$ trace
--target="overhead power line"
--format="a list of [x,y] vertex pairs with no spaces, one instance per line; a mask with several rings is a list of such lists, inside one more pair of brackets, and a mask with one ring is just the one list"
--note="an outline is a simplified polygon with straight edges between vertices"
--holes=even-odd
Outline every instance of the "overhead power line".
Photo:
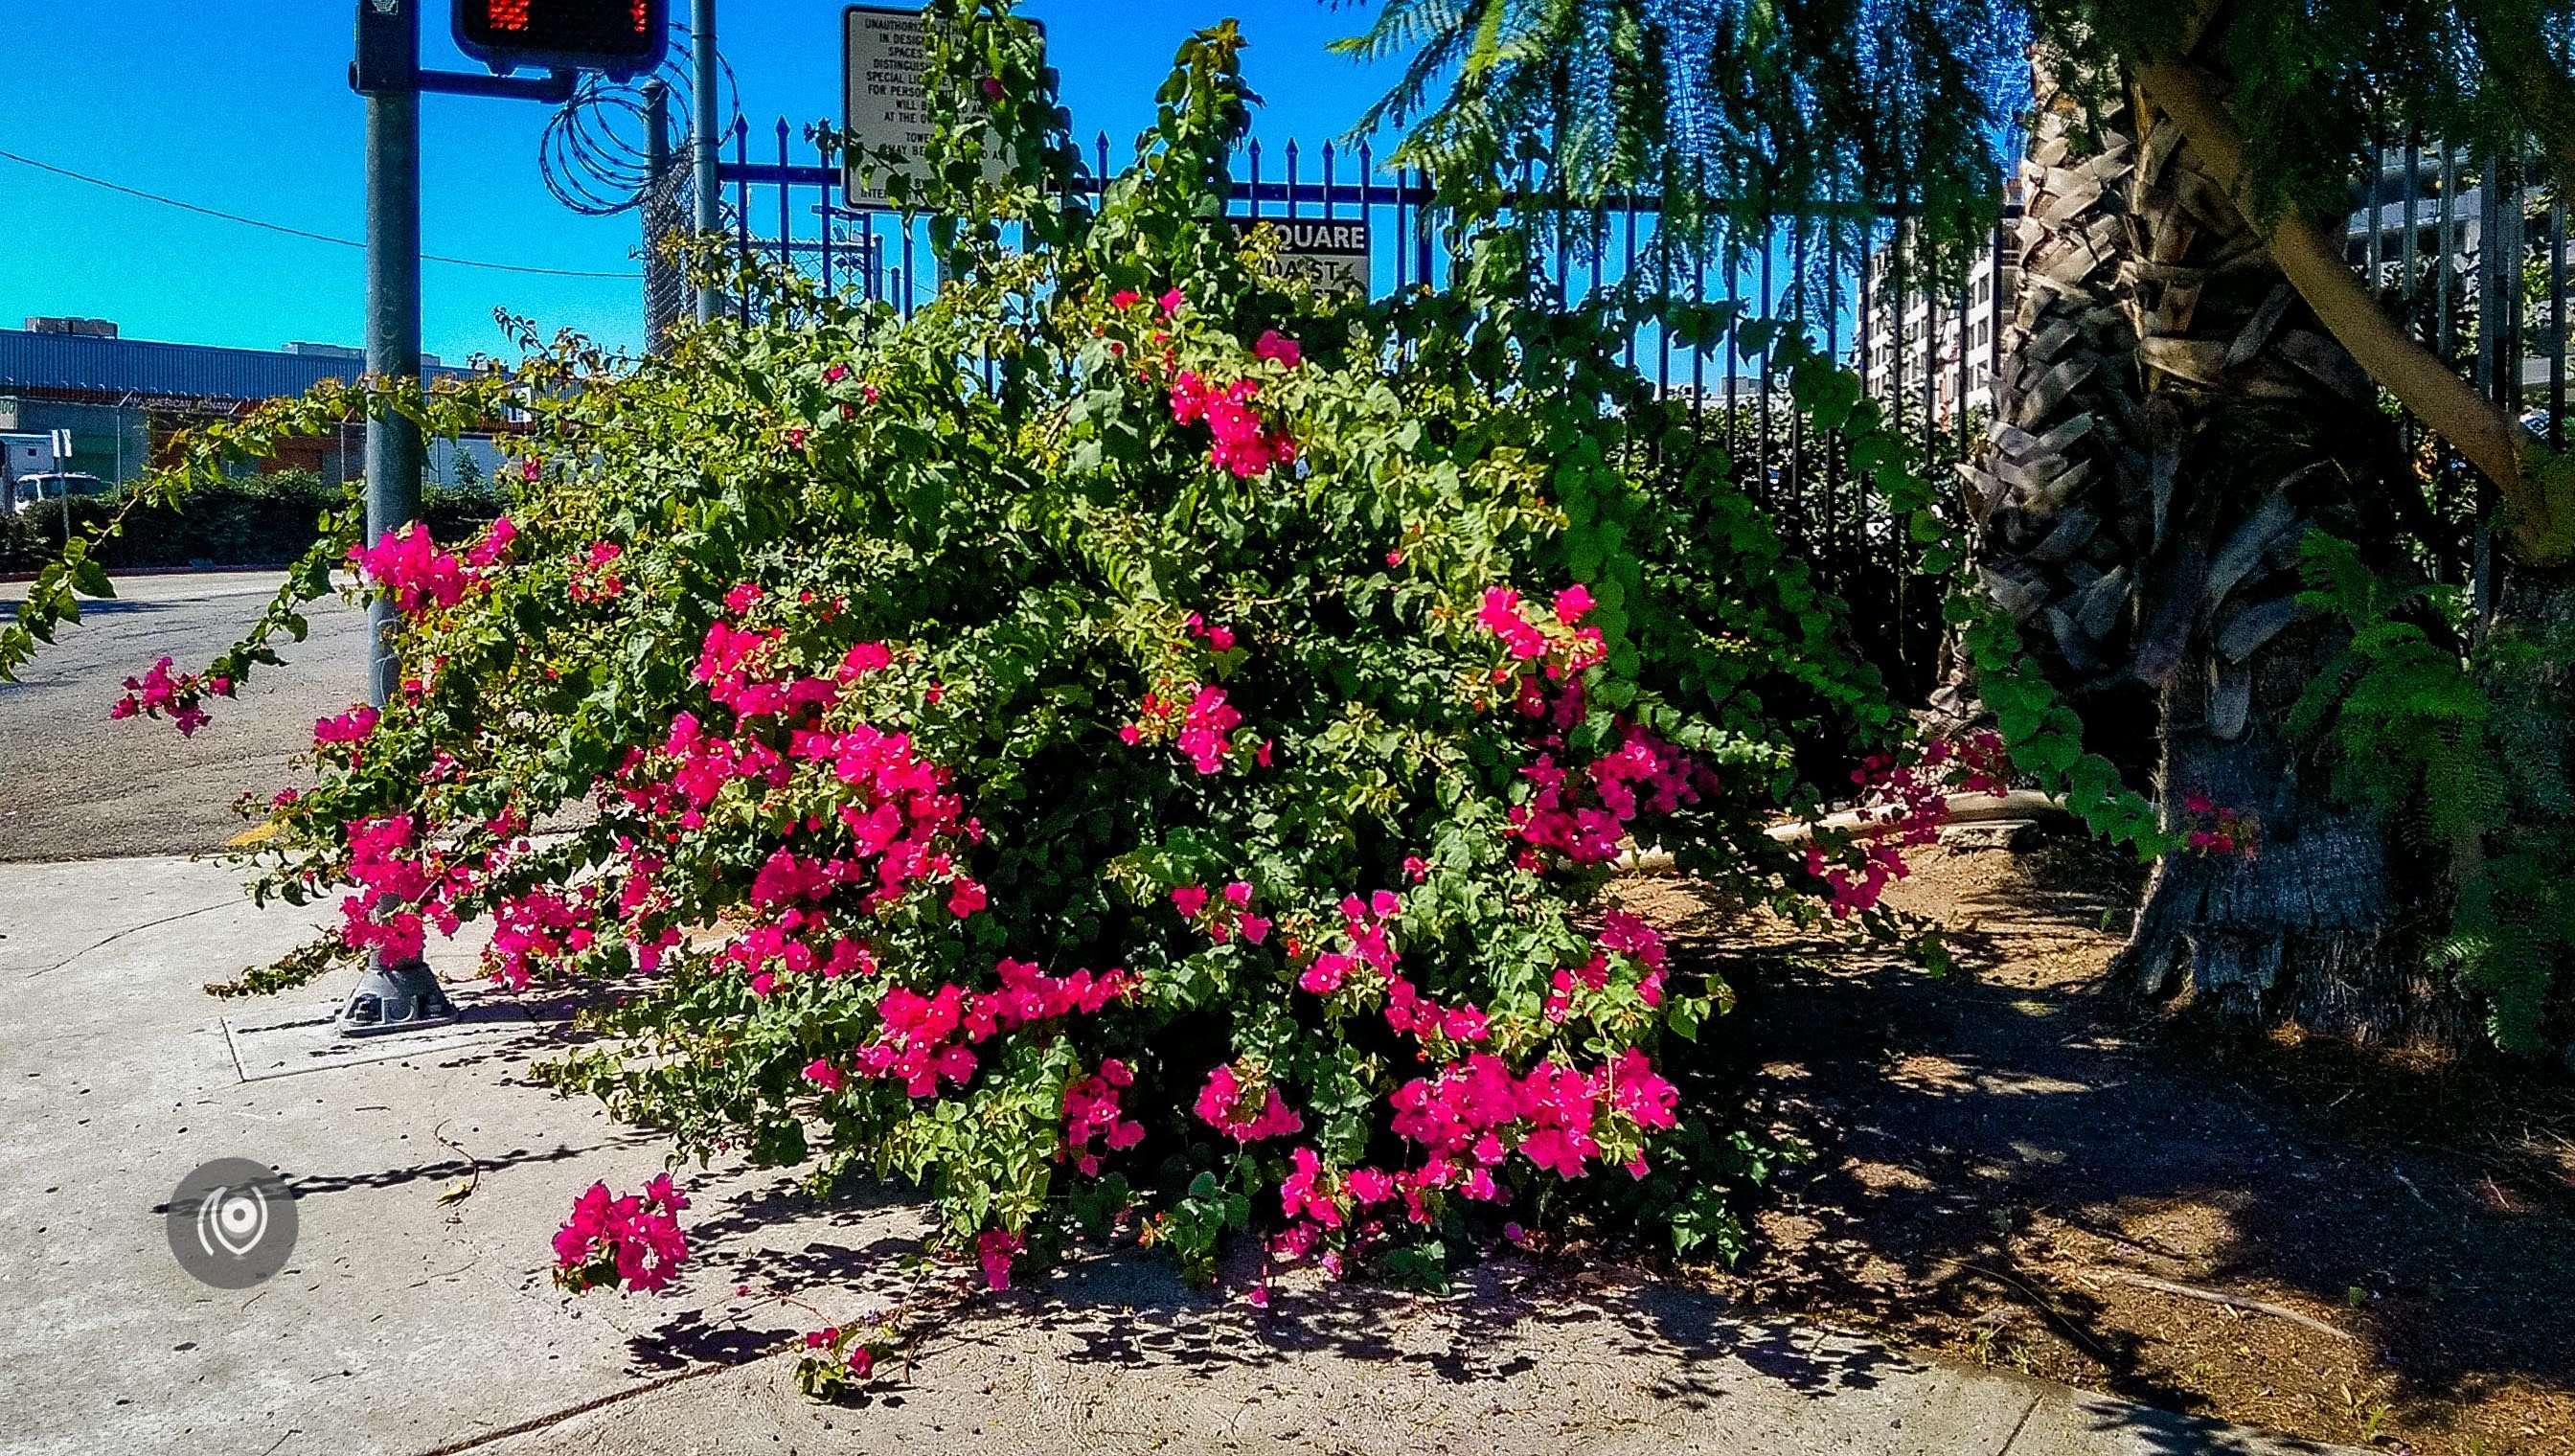
[[[131,197],[228,222],[302,239],[364,251],[363,242],[254,218],[137,189],[0,149],[0,159]],[[465,268],[525,275],[565,278],[640,280],[639,273],[545,268],[429,254],[423,254],[424,261]]]

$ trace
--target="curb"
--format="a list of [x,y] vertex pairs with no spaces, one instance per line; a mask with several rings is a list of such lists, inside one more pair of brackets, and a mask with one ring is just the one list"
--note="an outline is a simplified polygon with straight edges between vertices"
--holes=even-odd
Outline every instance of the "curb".
[[[131,568],[110,568],[108,574],[110,579],[210,575],[270,574],[288,571],[294,565],[291,561],[271,564],[236,564],[200,566]],[[37,580],[38,572],[0,572],[0,584],[23,584]]]

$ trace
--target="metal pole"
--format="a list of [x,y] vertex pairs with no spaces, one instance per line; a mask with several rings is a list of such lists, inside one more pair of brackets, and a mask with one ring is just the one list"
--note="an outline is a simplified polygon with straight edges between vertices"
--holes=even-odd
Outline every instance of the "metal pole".
[[[368,238],[366,365],[368,373],[383,382],[416,382],[420,374],[421,332],[418,93],[377,93],[366,98]],[[365,450],[369,544],[418,518],[424,450],[416,423],[390,414],[370,422]],[[393,603],[380,598],[370,605],[371,657],[370,702],[381,709],[396,693],[400,672],[392,637],[400,616]]]
[[[692,0],[694,95],[693,162],[696,230],[702,239],[721,233],[719,162],[719,76],[716,0]],[[697,316],[701,324],[712,323],[722,307],[719,291],[711,285],[702,285],[698,291]]]
[[[381,383],[416,393],[421,371],[421,239],[417,0],[367,0],[360,23],[372,12],[402,54],[394,76],[373,83],[366,98],[367,285],[365,335],[367,373]],[[422,961],[389,962],[377,955],[343,1009],[337,1027],[343,1036],[407,1030],[453,1022],[456,1014],[434,975]],[[369,420],[365,444],[367,539],[371,544],[419,519],[424,459],[423,439],[415,421],[391,413]],[[380,596],[369,605],[370,643],[369,701],[381,710],[399,691],[400,665],[394,637],[401,617],[393,602]]]

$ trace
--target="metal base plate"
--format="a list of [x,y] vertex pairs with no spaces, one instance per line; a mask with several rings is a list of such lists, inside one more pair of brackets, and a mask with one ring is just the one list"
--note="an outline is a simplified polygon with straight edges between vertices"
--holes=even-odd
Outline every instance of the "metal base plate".
[[440,981],[424,962],[416,960],[402,963],[374,961],[345,1004],[338,1019],[339,1035],[355,1037],[393,1034],[452,1024],[457,1014]]

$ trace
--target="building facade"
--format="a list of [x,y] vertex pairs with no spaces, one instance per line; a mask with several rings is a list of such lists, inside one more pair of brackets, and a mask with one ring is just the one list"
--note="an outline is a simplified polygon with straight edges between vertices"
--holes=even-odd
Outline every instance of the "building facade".
[[1935,429],[1954,430],[1964,417],[1990,416],[2003,341],[2020,275],[2010,241],[2020,212],[2020,186],[2016,178],[2007,187],[2005,212],[1993,245],[1977,250],[1961,291],[1937,293],[1899,286],[1901,261],[1915,255],[1910,224],[1897,224],[1895,236],[1869,253],[1857,311],[1856,347],[1846,363],[1861,375],[1865,392],[1912,420],[1927,418]]
[[[25,330],[0,330],[0,434],[71,431],[73,454],[57,467],[121,484],[147,471],[171,435],[192,424],[240,416],[264,400],[301,393],[326,380],[357,381],[365,371],[362,351],[301,343],[274,352],[125,339],[111,321],[31,317]],[[310,470],[335,486],[363,473],[365,425],[352,423],[331,437],[289,442],[264,468]],[[504,452],[487,438],[432,450],[430,482],[455,486],[489,478]],[[462,374],[426,358],[424,371],[433,380]]]

